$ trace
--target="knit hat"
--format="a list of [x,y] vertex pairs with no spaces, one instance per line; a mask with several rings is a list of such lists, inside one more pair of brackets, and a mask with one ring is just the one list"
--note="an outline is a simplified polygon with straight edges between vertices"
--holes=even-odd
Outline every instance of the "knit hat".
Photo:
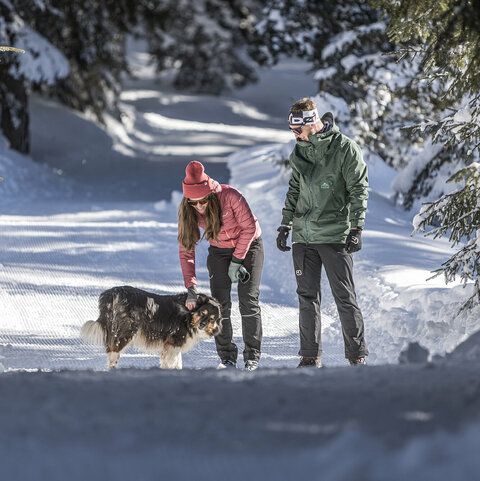
[[191,161],[186,168],[186,176],[183,182],[183,193],[184,197],[192,199],[199,199],[208,196],[213,190],[213,181],[204,171],[204,167],[199,161]]

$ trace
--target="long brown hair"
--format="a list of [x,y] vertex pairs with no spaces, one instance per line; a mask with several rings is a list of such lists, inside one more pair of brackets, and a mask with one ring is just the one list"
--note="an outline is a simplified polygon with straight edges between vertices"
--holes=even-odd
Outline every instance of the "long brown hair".
[[[188,251],[192,251],[200,240],[200,230],[198,224],[198,214],[195,208],[188,203],[188,199],[184,197],[180,204],[178,212],[178,242]],[[218,235],[223,224],[222,219],[222,211],[220,201],[217,194],[214,192],[210,194],[205,212],[205,228],[204,237],[209,241],[211,240],[218,241]]]

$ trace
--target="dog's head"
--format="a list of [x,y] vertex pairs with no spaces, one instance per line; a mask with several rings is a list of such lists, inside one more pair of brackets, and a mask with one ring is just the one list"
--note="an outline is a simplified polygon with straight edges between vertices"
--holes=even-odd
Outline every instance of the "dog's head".
[[198,294],[197,303],[195,310],[192,315],[192,321],[195,328],[201,331],[204,331],[209,336],[216,336],[221,332],[222,326],[222,316],[220,303],[214,298],[202,294]]

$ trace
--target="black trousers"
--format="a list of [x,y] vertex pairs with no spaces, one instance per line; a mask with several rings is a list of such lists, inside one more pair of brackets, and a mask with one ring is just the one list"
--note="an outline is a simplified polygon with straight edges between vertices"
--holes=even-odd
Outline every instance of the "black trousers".
[[[250,280],[244,284],[239,281],[238,286],[239,307],[242,321],[242,331],[245,348],[243,354],[244,360],[259,360],[262,337],[262,330],[261,313],[259,303],[259,288],[264,261],[263,239],[259,238],[253,241],[243,263],[244,266],[250,274]],[[232,283],[228,275],[228,269],[235,248],[221,248],[210,246],[208,250],[207,267],[209,272],[211,295],[217,299],[222,305],[223,328],[221,333],[215,338],[217,351],[222,360],[237,361],[238,349],[232,338],[233,334],[231,320],[231,291]]]
[[345,347],[345,357],[349,360],[368,355],[368,351],[365,345],[364,334],[364,323],[362,315],[357,303],[353,278],[353,259],[351,254],[347,253],[344,244],[310,244],[294,243],[292,249],[293,258],[297,284],[297,291],[299,303],[300,350],[298,355],[310,357],[320,356],[322,351],[321,342],[321,314],[320,310],[321,296],[321,275],[322,265],[324,266],[336,305],[341,323]]

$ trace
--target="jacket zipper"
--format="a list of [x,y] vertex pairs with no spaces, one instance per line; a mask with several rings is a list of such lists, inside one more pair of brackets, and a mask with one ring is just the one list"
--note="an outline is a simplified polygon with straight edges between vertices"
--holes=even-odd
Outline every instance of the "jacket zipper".
[[231,239],[229,235],[227,230],[225,228],[224,230],[228,238],[232,244],[233,248],[235,248],[236,247],[234,242],[233,239]]
[[[310,244],[309,243],[309,233],[308,220],[310,215],[314,208],[314,201],[313,196],[312,185],[313,175],[319,161],[318,150],[314,144],[313,146],[315,154],[314,159],[314,165],[310,173],[309,180],[309,188],[311,200],[311,206],[305,218],[306,234],[306,245]],[[332,144],[335,139],[332,139],[324,155],[325,156],[330,153],[331,148]],[[333,188],[332,191],[333,194]]]
[[307,215],[306,216],[305,220],[306,230],[306,245],[310,244],[309,243],[309,230],[308,223],[309,217],[313,209],[314,203],[312,187],[312,184],[313,174],[316,168],[317,164],[317,160],[318,152],[316,146],[313,146],[315,154],[314,159],[314,165],[310,173],[309,180],[309,188],[311,200],[311,205]]

